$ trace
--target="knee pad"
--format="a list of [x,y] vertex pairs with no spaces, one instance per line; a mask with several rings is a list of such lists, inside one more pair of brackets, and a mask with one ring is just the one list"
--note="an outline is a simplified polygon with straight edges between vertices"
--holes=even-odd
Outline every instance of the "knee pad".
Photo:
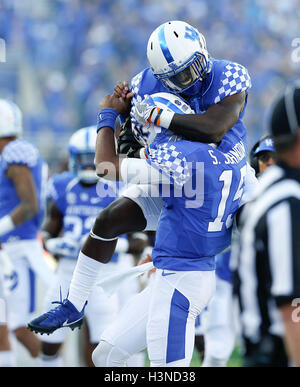
[[130,355],[125,351],[118,347],[110,344],[104,341],[100,341],[99,345],[97,347],[92,354],[92,361],[96,367],[126,367],[126,362]]

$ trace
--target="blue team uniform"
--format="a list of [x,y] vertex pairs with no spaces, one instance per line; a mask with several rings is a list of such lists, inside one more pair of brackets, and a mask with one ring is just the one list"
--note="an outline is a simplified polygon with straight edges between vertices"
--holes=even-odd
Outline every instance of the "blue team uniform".
[[[247,149],[246,130],[242,120],[245,111],[245,107],[234,127],[224,137],[221,144],[217,149],[207,144],[185,141],[181,136],[176,136],[169,130],[162,129],[150,144],[147,141],[149,133],[132,118],[133,132],[140,142],[147,146],[148,163],[169,177],[174,184],[171,188],[171,194],[166,196],[162,193],[165,203],[160,219],[153,256],[154,265],[159,268],[174,270],[215,270],[215,257],[231,243],[232,219],[239,207],[239,200],[242,195],[246,170]],[[216,104],[226,97],[244,91],[246,92],[251,85],[250,78],[246,69],[240,65],[229,61],[212,59],[212,69],[203,82],[199,96],[192,97],[187,103],[199,114],[204,113],[211,105]],[[150,69],[146,69],[135,77],[132,82],[133,104],[152,94],[160,92],[169,92],[160,81],[155,78]],[[188,208],[186,202],[196,198],[187,195],[184,189],[188,183],[195,182],[200,169],[196,162],[202,162],[203,171],[202,175],[203,183],[199,195],[203,197],[200,208]]]
[[[193,109],[198,114],[204,113],[211,105],[216,104],[226,97],[244,91],[246,92],[246,101],[244,110],[241,114],[235,126],[244,128],[242,121],[245,112],[247,101],[248,90],[251,86],[251,80],[246,68],[239,64],[225,60],[218,60],[211,58],[212,64],[212,69],[203,81],[199,96],[193,96],[186,101]],[[163,92],[170,93],[170,90],[165,87],[161,81],[154,76],[150,68],[147,68],[133,78],[131,82],[131,91],[134,93],[132,103],[134,105],[149,96],[156,93]],[[133,132],[139,141],[148,146],[147,139],[149,134],[136,120],[131,113],[132,127]],[[163,130],[162,133],[170,136],[170,131]],[[242,130],[240,135],[243,135]],[[182,113],[180,110],[178,113]]]
[[[63,217],[63,228],[62,232],[64,237],[69,237],[74,240],[80,242],[84,236],[89,233],[98,214],[118,197],[116,189],[118,186],[99,181],[97,184],[89,185],[82,185],[77,177],[69,171],[54,175],[50,180],[48,187],[48,200],[52,200]],[[116,252],[111,260],[115,262],[118,258],[118,255]],[[64,258],[77,259],[77,255],[72,255]]]
[[230,268],[230,260],[231,252],[230,250],[222,254],[217,255],[216,258],[216,275],[221,279],[227,282],[232,283],[232,272]]
[[[215,149],[207,144],[191,143],[181,140],[175,143],[169,142],[170,147],[176,144],[176,151],[182,152],[185,156],[187,163],[191,162],[191,168],[185,174],[187,179],[181,189],[177,184],[173,184],[170,197],[164,197],[165,205],[162,209],[153,256],[153,261],[156,267],[173,270],[215,270],[214,257],[230,245],[231,241],[232,223],[234,215],[238,209],[244,186],[244,179],[246,171],[247,153],[246,145],[232,131],[227,134],[219,147]],[[191,180],[196,187],[197,174],[200,175],[197,188],[201,191],[198,200],[185,189]],[[194,202],[199,208],[189,208],[188,203],[192,206]],[[200,160],[201,164],[197,164]]]
[[20,204],[20,200],[18,196],[12,181],[6,176],[6,172],[9,166],[13,164],[20,164],[28,167],[31,171],[34,182],[39,203],[39,210],[38,214],[21,225],[17,226],[13,231],[2,236],[1,241],[2,243],[19,240],[27,240],[36,239],[43,217],[44,213],[45,195],[43,190],[47,177],[47,168],[42,159],[37,148],[26,140],[18,139],[8,143],[2,151],[0,169],[0,216],[1,218],[8,214],[10,214],[12,210]]

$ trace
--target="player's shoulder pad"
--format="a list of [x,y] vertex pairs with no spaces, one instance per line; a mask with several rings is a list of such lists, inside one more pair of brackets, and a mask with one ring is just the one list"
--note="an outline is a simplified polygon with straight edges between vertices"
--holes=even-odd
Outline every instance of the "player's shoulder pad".
[[213,83],[215,91],[215,96],[214,103],[218,103],[225,97],[239,93],[243,91],[247,91],[251,86],[251,79],[247,69],[242,65],[238,63],[233,62],[226,60],[213,60],[214,79]]
[[34,167],[37,163],[39,159],[40,155],[39,151],[36,146],[29,142],[25,140],[18,139],[8,143],[4,148],[2,154],[2,162],[7,165],[14,164],[20,164],[28,166],[30,168]]
[[70,172],[67,171],[65,172],[55,174],[48,180],[47,195],[50,199],[57,200],[61,194],[66,192],[67,185],[76,177]]

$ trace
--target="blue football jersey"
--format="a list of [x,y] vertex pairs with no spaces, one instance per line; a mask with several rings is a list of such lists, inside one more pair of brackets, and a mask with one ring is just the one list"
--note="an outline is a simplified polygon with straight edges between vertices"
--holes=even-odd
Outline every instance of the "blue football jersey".
[[[247,103],[248,90],[251,86],[251,80],[246,68],[239,64],[225,60],[218,60],[211,58],[212,64],[212,69],[203,82],[199,94],[190,98],[186,101],[197,114],[204,113],[210,106],[218,103],[226,97],[232,95],[245,91],[246,93],[246,101],[244,109],[236,123],[235,127],[243,126],[242,119],[244,115]],[[132,105],[134,106],[137,102],[141,102],[146,97],[155,93],[164,92],[170,93],[170,90],[165,87],[163,83],[154,76],[150,68],[147,68],[133,78],[131,82],[131,90],[133,93]],[[137,122],[131,109],[132,130],[138,141],[145,146],[149,145],[150,134],[148,130]],[[172,136],[171,132],[167,130],[163,130],[157,137],[168,136]],[[243,129],[241,135],[246,132]]]
[[[246,106],[248,90],[251,86],[251,81],[247,70],[239,64],[224,60],[218,60],[212,59],[212,69],[203,82],[199,94],[186,101],[197,114],[203,114],[211,106],[218,103],[225,97],[246,91],[246,101],[244,109],[235,125],[224,137],[221,144],[218,148],[205,144],[185,141],[182,137],[174,135],[170,130],[162,129],[155,137],[151,136],[147,128],[139,125],[131,112],[133,132],[139,142],[147,147],[147,162],[152,166],[168,176],[174,184],[167,187],[162,187],[161,195],[164,199],[165,203],[161,216],[156,236],[156,241],[153,256],[154,265],[159,268],[175,270],[215,270],[215,256],[223,251],[230,243],[233,217],[239,207],[240,199],[243,193],[247,154],[246,129],[242,121]],[[170,92],[161,82],[155,78],[151,70],[148,68],[132,79],[133,105],[152,94],[160,92]]]
[[[63,217],[63,236],[74,240],[80,242],[85,235],[89,233],[94,224],[96,218],[98,214],[118,197],[118,190],[119,186],[114,183],[107,182],[99,180],[97,184],[89,185],[82,185],[77,177],[73,174],[69,172],[62,172],[64,173],[54,175],[48,182],[48,200],[52,200]],[[118,258],[118,255],[116,252],[111,260],[115,262]],[[70,258],[77,258],[77,256]]]
[[14,208],[20,204],[20,200],[12,181],[6,177],[6,171],[10,165],[17,164],[27,166],[31,171],[36,189],[37,197],[39,201],[39,210],[38,214],[21,225],[17,226],[13,231],[2,236],[1,241],[2,243],[16,240],[21,240],[36,239],[44,215],[45,201],[45,193],[44,189],[47,179],[48,170],[46,165],[43,161],[38,150],[34,145],[27,141],[22,139],[18,139],[8,143],[4,148],[1,155],[0,172],[0,217],[10,214]]
[[[218,149],[211,145],[181,140],[164,144],[165,160],[163,165],[168,166],[170,175],[174,177],[174,184],[169,186],[170,192],[164,192],[165,185],[161,193],[165,202],[160,218],[153,255],[154,265],[159,268],[175,270],[215,270],[215,264],[214,257],[230,245],[232,229],[233,218],[239,207],[244,188],[244,181],[246,173],[247,153],[247,146],[234,131],[229,131],[224,137]],[[164,174],[165,169],[160,168]]]
[[227,282],[232,283],[232,272],[230,268],[230,262],[231,250],[228,251],[222,254],[217,255],[216,258],[216,275],[221,279]]

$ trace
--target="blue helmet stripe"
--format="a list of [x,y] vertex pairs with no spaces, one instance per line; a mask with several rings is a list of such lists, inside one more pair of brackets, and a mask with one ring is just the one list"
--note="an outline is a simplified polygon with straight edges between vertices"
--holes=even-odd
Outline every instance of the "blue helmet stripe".
[[173,112],[180,114],[186,114],[181,110],[174,104],[170,101],[162,97],[152,97],[153,101],[155,102],[159,102],[165,105],[170,108]]
[[170,63],[174,61],[174,59],[171,54],[169,50],[166,42],[165,35],[164,31],[165,25],[162,25],[158,33],[159,43],[164,56],[168,63]]

